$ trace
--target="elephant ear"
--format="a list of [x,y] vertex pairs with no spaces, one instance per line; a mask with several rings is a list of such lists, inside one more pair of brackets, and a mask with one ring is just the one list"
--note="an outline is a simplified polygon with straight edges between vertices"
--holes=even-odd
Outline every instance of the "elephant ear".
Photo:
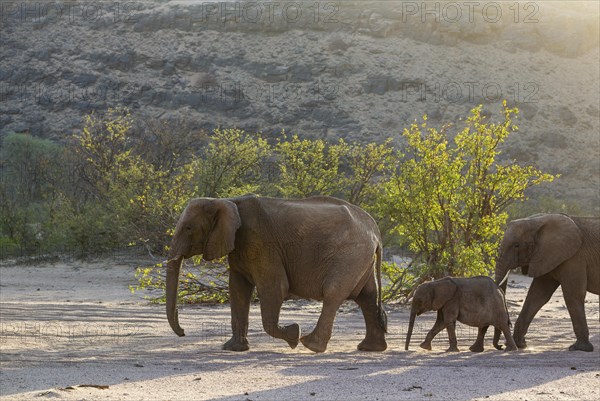
[[571,218],[565,215],[554,214],[539,217],[540,223],[535,236],[534,242],[535,244],[529,264],[528,275],[531,277],[538,277],[549,272],[574,255],[578,250],[582,244],[582,236],[580,230]]
[[457,285],[451,277],[447,277],[433,282],[433,289],[432,310],[438,310],[442,308],[445,304],[453,298],[457,290]]
[[230,201],[222,199],[215,199],[209,206],[214,217],[213,227],[209,233],[208,238],[204,252],[203,258],[208,261],[222,257],[233,251],[235,247],[235,233],[241,225],[241,221],[236,204]]

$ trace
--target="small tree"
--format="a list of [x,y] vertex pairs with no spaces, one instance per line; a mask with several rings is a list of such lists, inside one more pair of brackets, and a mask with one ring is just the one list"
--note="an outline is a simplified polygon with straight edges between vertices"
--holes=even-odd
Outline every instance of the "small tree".
[[341,155],[346,147],[346,144],[329,145],[323,140],[300,139],[297,135],[293,135],[290,141],[283,133],[283,139],[278,142],[276,148],[280,173],[277,188],[282,196],[286,197],[299,198],[315,195],[333,195],[340,191],[343,181],[339,173]]
[[102,247],[109,248],[134,244],[144,244],[152,252],[162,252],[177,215],[189,199],[193,197],[195,188],[191,183],[195,173],[190,165],[181,162],[169,163],[157,157],[152,153],[143,152],[139,144],[134,141],[132,136],[133,120],[128,110],[122,109],[109,109],[105,115],[90,115],[85,118],[83,130],[74,136],[73,152],[79,157],[81,181],[87,183],[88,192],[92,195],[91,200],[81,207],[72,219],[71,230],[75,241],[84,252],[92,252]]
[[135,119],[133,128],[130,133],[133,150],[133,154],[141,156],[143,160],[151,164],[155,170],[164,172],[169,176],[178,174],[179,169],[191,161],[208,142],[208,135],[205,130],[192,127],[189,121],[182,119],[161,119],[149,117]]
[[223,197],[240,195],[251,192],[257,192],[262,184],[262,169],[265,161],[271,155],[271,149],[267,142],[257,134],[250,134],[236,128],[230,129],[215,129],[209,140],[208,144],[200,158],[195,158],[195,168],[198,174],[199,192],[202,196],[215,197]]
[[512,116],[518,113],[517,109],[509,109],[504,101],[503,107],[504,121],[497,123],[488,123],[481,112],[482,106],[474,108],[463,129],[457,133],[452,142],[448,133],[450,125],[440,129],[428,128],[426,115],[421,125],[414,124],[404,130],[403,135],[408,142],[406,156],[400,164],[397,172],[386,185],[386,191],[380,204],[392,217],[394,224],[393,230],[399,233],[405,244],[419,256],[415,262],[425,264],[426,268],[421,279],[429,277],[438,278],[445,275],[464,276],[487,274],[492,270],[501,230],[507,219],[506,209],[513,201],[525,199],[525,190],[540,183],[553,181],[554,176],[542,172],[534,166],[521,166],[514,162],[502,163],[498,161],[502,145],[510,134],[518,129],[512,122]]
[[109,109],[106,115],[100,116],[93,114],[87,115],[84,119],[84,126],[81,132],[74,136],[75,142],[74,150],[82,162],[82,167],[80,174],[95,196],[99,198],[106,198],[111,191],[113,186],[116,182],[119,172],[127,167],[130,161],[131,148],[129,142],[129,133],[133,122],[129,111],[124,109]]
[[367,208],[372,208],[376,195],[382,190],[384,181],[390,176],[391,168],[395,160],[395,153],[391,143],[391,138],[381,144],[373,143],[366,143],[368,144],[353,142],[347,145],[342,139],[339,144],[343,146],[343,155],[344,165],[348,170],[348,176],[344,198],[351,203]]

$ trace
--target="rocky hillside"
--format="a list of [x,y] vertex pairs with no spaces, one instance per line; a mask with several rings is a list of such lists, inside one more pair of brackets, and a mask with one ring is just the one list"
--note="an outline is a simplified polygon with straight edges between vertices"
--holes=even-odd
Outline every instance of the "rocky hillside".
[[194,127],[236,126],[269,134],[284,130],[310,136],[372,140],[397,135],[409,124],[426,113],[433,124],[458,121],[473,106],[483,103],[492,117],[499,115],[502,98],[521,109],[519,129],[504,156],[535,164],[563,176],[545,189],[551,195],[583,204],[589,210],[600,210],[599,59],[598,2],[493,2],[466,3],[382,1],[255,2],[157,1],[131,2],[2,2],[0,12],[0,132],[27,132],[39,136],[59,139],[81,128],[82,115],[122,104],[137,114],[157,118],[182,118]]

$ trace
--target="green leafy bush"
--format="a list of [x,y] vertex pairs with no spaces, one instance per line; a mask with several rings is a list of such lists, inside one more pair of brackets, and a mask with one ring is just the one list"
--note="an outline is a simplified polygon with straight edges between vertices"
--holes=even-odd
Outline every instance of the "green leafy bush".
[[272,150],[266,141],[257,134],[251,134],[239,129],[215,129],[209,139],[207,146],[199,158],[195,158],[196,169],[199,173],[197,180],[199,185],[198,192],[207,197],[226,197],[240,195],[251,192],[259,192],[264,183],[262,175],[263,163],[270,157]]
[[[409,249],[413,260],[406,267],[384,262],[383,267],[385,300],[406,299],[416,284],[426,279],[447,275],[466,276],[489,273],[508,213],[519,214],[514,202],[524,200],[527,189],[555,178],[533,166],[521,166],[512,161],[500,162],[498,157],[505,142],[517,128],[512,121],[518,111],[503,105],[503,121],[487,122],[480,106],[473,109],[461,128],[448,125],[439,129],[428,126],[426,116],[421,124],[413,124],[401,134],[407,143],[401,153],[391,138],[382,143],[334,142],[283,134],[271,144],[260,134],[233,128],[216,129],[211,133],[190,129],[183,123],[136,118],[126,109],[109,109],[103,114],[92,114],[85,118],[82,129],[62,145],[25,135],[12,134],[3,137],[0,155],[0,193],[3,200],[0,212],[0,243],[4,258],[9,253],[61,252],[70,246],[77,255],[99,253],[136,244],[143,245],[152,255],[165,256],[175,222],[190,198],[203,196],[224,197],[242,195],[251,192],[266,196],[299,197],[314,195],[334,195],[365,208],[378,221],[386,248]],[[227,300],[226,267],[223,263],[211,264],[197,260],[183,268],[180,294],[181,302],[223,302]],[[138,269],[136,275],[139,283],[133,290],[147,289],[157,291],[155,298],[161,300],[164,289],[164,265],[159,264]],[[574,210],[571,206],[559,205],[539,198],[538,205],[546,209]]]
[[8,134],[3,138],[0,153],[0,198],[2,199],[0,209],[0,236],[5,237],[4,244],[12,244],[3,248],[1,257],[18,256],[25,254],[38,254],[49,247],[54,233],[54,212],[56,208],[56,189],[60,184],[61,177],[60,164],[62,149],[59,145],[51,141],[33,137],[25,134]]
[[418,261],[426,266],[421,279],[437,278],[447,275],[460,276],[486,275],[491,272],[502,230],[508,216],[505,209],[514,201],[524,199],[526,189],[541,183],[553,181],[554,176],[544,173],[534,166],[520,166],[513,162],[501,164],[498,160],[502,145],[511,133],[517,130],[511,119],[519,110],[507,108],[505,102],[503,111],[504,121],[490,124],[482,114],[482,105],[473,109],[463,128],[454,135],[450,133],[451,125],[439,129],[428,127],[426,115],[420,125],[413,124],[402,133],[407,140],[406,155],[400,160],[398,170],[386,184],[386,191],[378,205],[391,216],[394,224],[392,230],[397,232],[405,245],[418,256]]
[[343,144],[335,145],[330,145],[321,139],[300,139],[296,134],[289,139],[284,135],[277,143],[276,150],[278,157],[278,164],[280,171],[279,181],[276,186],[283,197],[300,198],[315,195],[335,195],[340,188],[340,176],[339,171],[341,154],[344,148]]

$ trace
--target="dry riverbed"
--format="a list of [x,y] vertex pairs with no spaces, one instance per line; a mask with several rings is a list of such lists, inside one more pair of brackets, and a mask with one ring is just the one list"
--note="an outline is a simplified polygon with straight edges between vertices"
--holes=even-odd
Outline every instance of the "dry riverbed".
[[[243,353],[223,352],[220,346],[230,335],[228,306],[190,306],[180,308],[180,321],[187,335],[180,339],[172,332],[166,320],[163,306],[149,304],[140,293],[131,294],[127,286],[134,284],[134,263],[100,261],[20,265],[5,262],[0,267],[0,400],[60,399],[66,400],[447,400],[600,400],[600,330],[598,296],[588,293],[586,307],[594,353],[566,351],[575,338],[560,289],[540,312],[532,324],[528,339],[530,349],[513,353],[499,352],[492,347],[490,329],[483,354],[470,353],[467,348],[475,338],[476,330],[461,325],[458,330],[460,353],[445,353],[447,338],[443,332],[435,339],[431,353],[417,347],[433,323],[435,315],[431,313],[418,318],[410,351],[403,351],[409,309],[402,306],[387,305],[389,323],[388,350],[382,353],[361,353],[355,349],[364,334],[364,322],[356,305],[348,301],[338,313],[333,337],[325,354],[314,354],[300,345],[293,351],[282,341],[272,339],[261,330],[259,305],[252,305],[250,320],[250,351]],[[315,325],[320,309],[319,303],[290,301],[283,306],[282,323],[297,321],[306,333]],[[530,282],[527,278],[513,273],[508,290],[509,310],[515,321]]]

